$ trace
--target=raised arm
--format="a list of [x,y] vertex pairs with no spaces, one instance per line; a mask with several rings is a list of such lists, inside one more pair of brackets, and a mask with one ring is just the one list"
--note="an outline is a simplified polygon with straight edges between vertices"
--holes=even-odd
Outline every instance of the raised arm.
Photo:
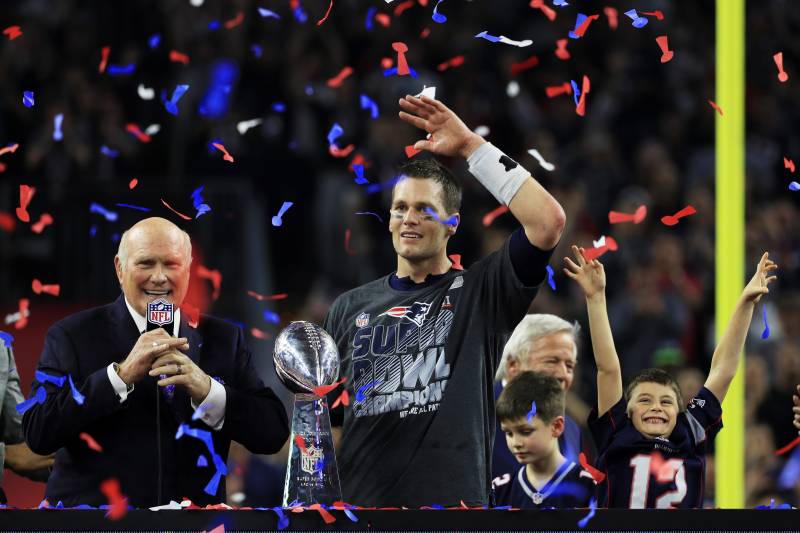
[[522,224],[529,242],[542,250],[551,250],[556,246],[563,231],[566,218],[562,207],[524,168],[469,129],[457,115],[440,101],[426,97],[419,98],[408,95],[399,101],[402,110],[399,114],[401,119],[431,134],[429,139],[417,141],[413,148],[447,156],[461,156],[468,160],[471,172],[500,202],[506,204],[514,216]]
[[763,295],[769,293],[768,284],[778,278],[770,275],[778,266],[768,258],[768,252],[765,252],[759,261],[756,272],[744,289],[726,329],[714,352],[708,377],[704,386],[711,391],[721,403],[724,399],[730,384],[736,374],[747,333],[749,329],[755,305]]
[[583,249],[573,245],[572,250],[575,257],[575,262],[566,256],[564,259],[567,266],[564,270],[566,275],[577,282],[586,296],[587,308],[592,346],[597,367],[598,416],[601,416],[619,401],[623,394],[621,371],[618,357],[614,344],[606,307],[605,290],[606,281],[603,265],[596,259],[586,263],[583,253]]

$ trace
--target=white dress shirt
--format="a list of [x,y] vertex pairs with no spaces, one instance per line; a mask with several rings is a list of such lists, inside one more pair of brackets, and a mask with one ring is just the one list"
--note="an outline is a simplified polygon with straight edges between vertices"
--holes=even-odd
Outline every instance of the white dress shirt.
[[[209,393],[199,406],[190,400],[190,404],[195,411],[200,410],[200,418],[210,427],[215,430],[220,430],[224,423],[226,403],[226,392],[224,386],[211,377],[211,385]],[[111,363],[107,368],[107,375],[121,403],[125,401],[129,393],[127,385],[119,376]],[[138,331],[143,332],[148,328],[146,318],[138,313],[130,304],[126,297],[125,302],[130,314],[134,321]],[[180,322],[180,309],[176,309],[174,315],[173,330],[172,335],[178,338]]]

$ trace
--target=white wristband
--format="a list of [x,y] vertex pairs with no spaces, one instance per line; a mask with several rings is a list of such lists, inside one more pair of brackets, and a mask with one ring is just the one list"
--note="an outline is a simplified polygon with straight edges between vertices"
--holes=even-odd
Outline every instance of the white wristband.
[[508,205],[526,180],[531,176],[527,170],[490,143],[486,142],[474,151],[467,159],[469,170],[500,203]]

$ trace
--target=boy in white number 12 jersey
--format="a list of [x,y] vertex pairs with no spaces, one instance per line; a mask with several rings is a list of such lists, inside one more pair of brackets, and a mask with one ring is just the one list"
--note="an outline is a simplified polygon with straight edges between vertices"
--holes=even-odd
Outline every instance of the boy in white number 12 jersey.
[[704,386],[685,409],[678,384],[666,372],[656,369],[645,370],[634,378],[623,393],[620,365],[614,345],[605,304],[605,275],[603,267],[597,260],[588,262],[584,259],[583,250],[573,246],[575,262],[566,257],[565,273],[579,284],[586,296],[591,338],[597,369],[598,404],[589,417],[588,424],[598,449],[597,468],[607,477],[598,488],[598,505],[615,508],[697,508],[702,506],[705,481],[705,454],[722,425],[721,403],[735,374],[755,305],[763,294],[769,293],[768,284],[777,278],[771,274],[777,267],[764,252],[753,277],[744,289],[725,332],[713,355],[710,372]]

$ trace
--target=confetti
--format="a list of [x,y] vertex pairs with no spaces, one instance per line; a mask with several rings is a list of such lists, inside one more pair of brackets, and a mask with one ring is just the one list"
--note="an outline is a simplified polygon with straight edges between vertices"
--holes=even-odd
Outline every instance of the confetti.
[[373,212],[357,212],[353,214],[360,215],[370,215],[375,217],[382,223],[384,222],[382,218],[377,214]]
[[608,251],[615,251],[619,248],[616,242],[613,238],[609,237],[603,239],[604,244],[599,245],[587,250],[583,250],[583,255],[586,261],[589,262],[600,257]]
[[201,453],[198,457],[196,465],[198,467],[206,467],[208,466],[208,462],[206,457],[202,454]]
[[355,182],[356,184],[361,185],[367,184],[370,182],[364,178],[364,169],[363,165],[359,164],[354,164],[353,168],[356,175]]
[[379,110],[377,105],[375,101],[374,101],[365,94],[360,94],[360,103],[361,109],[369,109],[372,120],[379,118]]
[[579,452],[579,462],[582,468],[588,472],[592,477],[597,484],[601,483],[606,479],[606,475],[588,463],[586,456],[584,452]]
[[535,417],[537,410],[536,403],[534,400],[531,405],[531,410],[527,413],[526,418],[528,424],[531,424],[534,417]]
[[20,26],[10,26],[3,30],[3,34],[7,36],[9,40],[13,40],[17,38],[23,34],[21,30]]
[[718,112],[720,116],[723,116],[723,112],[721,108],[716,103],[709,99],[708,101],[709,105]]
[[790,171],[792,174],[795,170],[795,166],[794,162],[790,159],[784,156],[783,160],[784,162],[784,167]]
[[532,8],[541,10],[546,17],[551,21],[555,20],[557,15],[555,11],[544,3],[544,0],[532,0],[529,5]]
[[368,9],[365,19],[365,29],[369,31],[373,30],[373,22],[377,9],[374,5]]
[[792,181],[789,185],[789,190],[793,191],[797,191],[800,190],[800,183],[796,182],[797,181]]
[[634,28],[640,29],[647,25],[649,21],[647,18],[641,17],[638,15],[635,9],[631,9],[631,10],[624,12],[625,15],[632,19],[632,24]]
[[437,70],[441,72],[446,70],[452,67],[456,67],[460,66],[464,63],[465,59],[464,55],[459,55],[441,63],[437,66]]
[[509,209],[507,205],[503,205],[496,208],[485,215],[482,220],[483,227],[488,227],[493,223],[496,218],[505,213],[509,212]]
[[451,269],[456,270],[463,271],[464,269],[462,265],[461,264],[461,259],[462,255],[460,254],[451,254],[447,257],[452,261]]
[[784,455],[800,444],[800,436],[799,436],[785,446],[779,449],[774,452],[776,456]]
[[600,18],[598,14],[588,16],[580,13],[578,13],[577,17],[576,26],[574,31],[569,32],[568,36],[573,39],[578,39],[583,37],[592,21]]
[[153,34],[148,40],[148,45],[151,50],[152,50],[158,47],[161,41],[161,36],[158,34]]
[[528,149],[528,153],[535,158],[543,169],[547,171],[552,171],[555,169],[555,165],[546,161],[536,149]]
[[668,226],[673,226],[678,224],[679,219],[688,216],[695,214],[697,211],[693,206],[689,205],[682,209],[673,215],[667,215],[661,218],[662,223]]
[[336,399],[331,406],[331,410],[337,408],[340,404],[345,406],[349,406],[350,401],[349,400],[349,393],[346,388]]
[[252,120],[241,121],[237,123],[236,128],[240,135],[244,135],[247,131],[261,124],[263,121],[261,118],[251,119]]
[[383,26],[385,27],[389,27],[391,23],[391,19],[388,14],[383,13],[379,13],[373,18],[379,23]]
[[56,284],[44,284],[38,279],[34,278],[32,281],[32,289],[35,294],[39,294],[43,293],[47,294],[58,297],[60,293],[60,285]]
[[196,272],[198,277],[209,280],[212,284],[213,290],[212,297],[212,301],[215,301],[219,298],[222,280],[222,276],[219,270],[214,269],[214,270],[209,269],[203,265],[199,264]]
[[105,72],[110,52],[110,46],[105,46],[101,48],[101,58],[100,62],[98,66],[98,72],[102,74]]
[[16,216],[23,222],[30,222],[30,216],[27,210],[27,208],[31,201],[36,191],[36,187],[31,187],[27,185],[20,185],[19,190],[20,205],[16,209]]
[[128,185],[128,186],[130,190],[134,189],[138,184],[138,179],[134,178],[132,179],[131,179]]
[[658,21],[664,20],[664,16],[662,12],[659,10],[655,10],[657,11],[649,12],[642,12],[643,15],[651,16],[655,17]]
[[313,390],[314,395],[321,397],[325,396],[337,388],[337,387],[345,382],[347,378],[343,378],[333,383],[333,384],[315,387]]
[[618,13],[617,9],[609,6],[608,7],[604,7],[603,11],[606,16],[608,20],[609,28],[613,30],[616,30],[618,26]]
[[550,86],[546,87],[546,94],[549,98],[553,98],[560,95],[565,94],[572,94],[572,88],[570,82],[565,82],[561,85],[557,86]]
[[569,6],[569,3],[565,0],[553,0],[553,4],[556,6],[560,7],[564,7]]
[[96,213],[102,215],[107,221],[111,222],[115,222],[118,218],[118,213],[114,212],[107,209],[98,203],[92,202],[89,208],[90,213]]
[[432,19],[435,22],[441,24],[445,23],[447,20],[446,16],[438,12],[439,6],[443,0],[438,0],[433,10]]
[[[238,26],[243,22],[244,18],[244,13],[240,11],[234,18],[229,20],[224,23],[224,27],[228,30],[230,30]],[[188,63],[188,58],[187,61]]]
[[510,45],[522,48],[527,47],[533,44],[532,40],[528,39],[520,41],[511,39],[501,35],[499,38],[499,42]]
[[100,151],[102,154],[112,158],[118,157],[120,151],[112,149],[106,145],[102,145],[100,149]]
[[787,73],[783,69],[783,52],[779,52],[773,55],[773,59],[777,67],[778,71],[778,78],[781,83],[788,81],[789,77]]
[[192,191],[191,197],[193,201],[193,205],[197,212],[195,219],[211,211],[211,207],[204,203],[204,201],[201,195],[204,185]]
[[281,293],[273,295],[267,296],[262,295],[252,290],[248,290],[247,295],[254,298],[259,301],[265,301],[282,300],[288,298],[288,293]]
[[85,401],[85,396],[76,388],[70,373],[68,377],[72,395],[73,398],[78,405],[83,405]]
[[610,224],[614,224],[630,222],[637,224],[641,223],[647,215],[647,209],[645,205],[640,205],[635,212],[636,213],[631,214],[613,211],[610,211],[608,216]]
[[331,88],[339,88],[344,80],[354,72],[351,66],[345,66],[336,76],[327,80],[326,85]]
[[169,101],[164,101],[164,105],[167,111],[171,114],[177,116],[178,114],[178,110],[177,103],[183,96],[189,88],[189,84],[178,84],[174,90],[171,97]]
[[171,50],[169,54],[169,60],[172,62],[178,62],[184,65],[188,65],[190,61],[189,57],[185,54],[175,50]]
[[259,15],[263,18],[274,18],[279,20],[281,19],[280,15],[268,9],[261,7],[258,8]]
[[234,159],[229,153],[225,147],[225,146],[219,143],[212,143],[212,146],[223,153],[223,160],[233,163]]
[[100,491],[105,495],[109,502],[109,509],[106,516],[111,520],[117,521],[126,515],[128,509],[127,498],[121,494],[119,481],[115,478],[110,478],[100,483]]
[[764,329],[761,335],[762,340],[768,339],[770,334],[770,330],[767,318],[767,313],[766,306],[762,306],[762,320],[763,318]]
[[282,225],[282,217],[285,212],[293,205],[293,202],[285,201],[282,205],[277,215],[273,216],[271,222],[273,226],[278,227]]
[[57,142],[63,140],[63,134],[61,128],[64,116],[63,113],[55,114],[54,121],[54,125],[53,140]]
[[436,97],[436,87],[434,86],[428,87],[424,85],[422,91],[416,95],[414,95],[418,98],[423,98],[421,97],[426,96],[431,99],[435,99]]
[[345,250],[348,255],[356,255],[357,253],[356,251],[351,249],[350,245],[351,231],[348,227],[345,231],[345,237],[344,244]]
[[179,212],[173,208],[162,198],[161,201],[163,205],[176,214],[181,218],[184,220],[192,220],[192,218],[184,214]]
[[46,391],[44,387],[40,386],[32,396],[28,399],[16,405],[16,409],[18,414],[22,415],[30,408],[37,404],[43,404],[46,399]]
[[457,226],[459,219],[457,215],[453,215],[447,219],[443,219],[439,217],[435,210],[430,207],[425,207],[424,211],[434,218],[436,221],[448,226],[453,226],[453,227]]
[[574,99],[576,103],[576,114],[583,117],[585,114],[586,95],[590,92],[590,80],[585,74],[582,79],[582,91],[578,89],[577,83],[573,80],[571,80],[571,85]]
[[511,76],[517,76],[521,72],[535,67],[539,64],[539,60],[537,56],[533,55],[528,58],[522,61],[511,65]]
[[274,312],[268,310],[264,310],[262,314],[263,317],[266,321],[271,323],[276,324],[280,323],[280,318],[278,314]]
[[103,449],[91,435],[85,432],[81,432],[79,435],[80,439],[84,440],[89,448],[95,451],[99,452],[103,452]]
[[138,139],[140,142],[147,143],[151,141],[151,137],[145,133],[141,131],[140,127],[134,123],[128,123],[126,126],[126,131]]
[[270,509],[275,512],[278,516],[278,529],[281,530],[288,528],[289,522],[288,517],[284,513],[282,507],[274,507]]
[[554,53],[558,58],[562,60],[566,60],[570,59],[571,55],[567,49],[567,47],[569,40],[567,39],[560,39],[556,41],[557,48]]
[[336,522],[336,518],[319,503],[316,503],[308,507],[310,509],[317,510],[323,519],[326,524],[330,524]]
[[137,88],[137,93],[139,97],[143,100],[149,101],[153,99],[155,95],[155,89],[146,87],[144,84],[139,84]]
[[358,402],[363,402],[366,398],[366,393],[371,389],[381,384],[382,380],[376,380],[369,383],[362,385],[357,391],[354,399]]
[[548,280],[547,280],[549,285],[553,291],[556,291],[556,285],[554,279],[554,272],[553,268],[549,265],[546,265],[546,269],[548,276]]
[[478,34],[475,35],[475,38],[482,38],[487,40],[491,42],[499,42],[500,39],[487,33],[487,31],[483,31]]
[[112,65],[114,64],[108,66],[107,73],[112,76],[125,75],[129,75],[135,73],[136,64],[131,64],[122,66],[120,65]]
[[294,440],[295,445],[305,454],[307,449],[306,444],[304,438],[300,435],[295,435]]
[[250,330],[250,334],[255,338],[262,340],[268,340],[272,338],[272,335],[257,328],[253,327]]
[[423,150],[418,150],[412,145],[407,145],[405,148],[405,153],[408,158],[414,157],[416,155],[422,151]]
[[34,93],[31,91],[24,91],[23,94],[23,103],[25,107],[29,108],[34,107],[35,103],[34,98]]
[[16,227],[16,222],[14,218],[8,213],[0,212],[0,228],[9,233],[13,232]]
[[0,332],[0,340],[6,348],[10,348],[14,340],[13,336],[9,333],[1,331]]
[[481,125],[476,127],[473,131],[478,135],[484,138],[488,136],[490,132],[490,128],[489,127],[484,125]]
[[42,384],[49,383],[59,388],[63,387],[67,379],[66,376],[54,376],[46,373],[42,371],[37,370],[35,373],[35,378],[38,382]]
[[2,148],[0,148],[0,155],[4,155],[6,153],[14,153],[18,149],[19,145],[18,143],[14,143],[6,146]]
[[205,443],[216,469],[215,473],[204,489],[207,494],[214,496],[216,493],[222,475],[227,475],[228,471],[225,463],[219,455],[215,453],[213,440],[210,432],[193,428],[185,424],[181,424],[176,434],[176,440],[184,436],[195,438]]
[[656,41],[662,52],[662,55],[660,59],[660,63],[665,63],[671,60],[674,56],[674,51],[669,50],[668,41],[668,36],[664,35],[656,37]]
[[404,11],[408,9],[414,5],[414,0],[407,0],[396,6],[394,12],[394,16],[397,17],[401,15]]
[[590,510],[588,514],[578,522],[578,526],[582,529],[586,527],[590,519],[594,517],[596,513],[596,498],[592,497],[590,501]]
[[30,315],[29,306],[29,300],[26,298],[20,298],[18,305],[18,312],[5,316],[5,323],[7,324],[14,323],[15,329],[23,329],[27,324],[28,316]]
[[332,9],[333,5],[333,0],[330,0],[330,3],[328,8],[325,14],[316,24],[317,26],[321,26],[327,19]]

